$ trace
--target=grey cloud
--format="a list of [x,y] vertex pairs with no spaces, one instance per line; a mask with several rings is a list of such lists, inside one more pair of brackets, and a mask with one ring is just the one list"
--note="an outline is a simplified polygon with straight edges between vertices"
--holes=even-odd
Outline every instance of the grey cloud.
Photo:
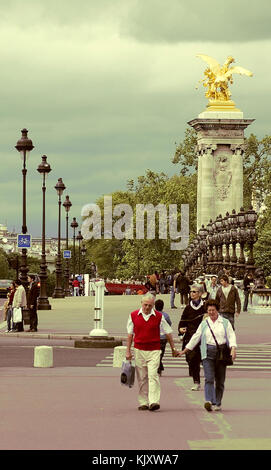
[[122,33],[133,37],[137,40],[148,43],[157,42],[167,42],[171,43],[178,42],[199,41],[204,42],[208,41],[225,42],[246,42],[270,38],[271,34],[270,24],[271,16],[270,0],[260,0],[256,2],[249,2],[245,0],[227,0],[227,2],[219,2],[215,0],[202,1],[172,0],[168,2],[164,0],[152,0],[144,1],[138,0],[133,3],[120,27]]

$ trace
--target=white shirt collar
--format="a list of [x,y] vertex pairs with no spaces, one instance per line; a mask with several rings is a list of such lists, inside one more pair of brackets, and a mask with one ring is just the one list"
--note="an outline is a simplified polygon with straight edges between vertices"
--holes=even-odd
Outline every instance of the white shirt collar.
[[142,309],[142,307],[141,307],[138,313],[138,315],[142,314],[143,315],[149,316],[152,315],[156,316],[155,310],[153,308],[149,314],[145,314]]
[[213,324],[217,322],[222,323],[223,323],[223,317],[220,315],[218,315],[218,317],[213,323],[213,321],[208,315],[207,320],[211,323],[209,324]]

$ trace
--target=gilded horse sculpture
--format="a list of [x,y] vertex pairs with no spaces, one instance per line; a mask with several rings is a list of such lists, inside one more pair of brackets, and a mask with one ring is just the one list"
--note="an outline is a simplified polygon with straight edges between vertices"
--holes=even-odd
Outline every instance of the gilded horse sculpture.
[[210,99],[210,104],[215,101],[216,102],[224,102],[225,105],[227,101],[232,104],[234,103],[230,101],[231,93],[229,89],[229,85],[233,83],[233,79],[232,75],[237,74],[246,75],[250,77],[253,76],[253,73],[246,69],[242,67],[238,66],[231,66],[232,63],[235,62],[234,58],[230,56],[226,59],[225,63],[221,66],[215,59],[206,55],[200,54],[196,56],[204,60],[208,64],[208,68],[204,72],[205,77],[200,81],[206,89],[205,96]]

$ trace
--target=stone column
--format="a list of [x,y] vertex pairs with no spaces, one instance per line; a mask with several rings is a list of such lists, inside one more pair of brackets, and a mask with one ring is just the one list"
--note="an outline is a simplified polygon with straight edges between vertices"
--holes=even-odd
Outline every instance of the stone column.
[[227,211],[230,212],[234,209],[238,212],[243,204],[243,158],[244,130],[255,120],[251,119],[243,119],[243,113],[238,111],[232,112],[223,112],[205,111],[196,118],[188,123],[197,131],[198,149],[198,156],[199,160],[198,167],[197,222],[197,231],[201,228],[202,224],[207,225],[210,219],[215,220],[220,213],[223,217]]

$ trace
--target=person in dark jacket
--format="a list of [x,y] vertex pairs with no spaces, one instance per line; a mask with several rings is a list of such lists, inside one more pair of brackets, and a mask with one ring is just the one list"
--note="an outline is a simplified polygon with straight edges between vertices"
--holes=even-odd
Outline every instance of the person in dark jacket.
[[174,287],[175,291],[177,290],[180,294],[180,299],[181,305],[188,305],[189,301],[189,298],[188,298],[190,290],[190,281],[187,276],[185,276],[183,272],[180,272],[178,276],[175,279],[174,283]]
[[[158,369],[158,373],[161,377],[163,370],[164,372],[164,366],[162,360],[164,356],[167,343],[167,338],[165,334],[161,332],[160,333],[160,344],[161,350],[160,363]],[[163,311],[164,305],[164,304],[163,300],[159,299],[158,298],[155,302],[155,309],[163,315],[169,325],[172,326],[172,324],[171,320],[169,316],[166,312]]]
[[39,296],[39,288],[36,282],[35,281],[36,276],[31,274],[28,275],[29,288],[27,298],[27,306],[29,310],[30,318],[30,326],[29,330],[26,331],[31,332],[36,332],[37,330],[38,321],[37,310],[37,300]]
[[234,323],[235,317],[239,316],[241,309],[241,304],[240,299],[237,288],[229,283],[229,279],[227,275],[223,275],[220,280],[221,286],[218,290],[216,296],[216,300],[219,306],[219,311],[220,315],[227,319],[231,322],[233,328],[234,330]]
[[248,308],[248,306],[249,294],[251,289],[251,285],[253,285],[253,277],[251,273],[246,273],[244,277],[243,283],[244,295],[244,300],[243,311],[246,312]]
[[[178,334],[183,335],[183,345],[182,350],[184,350],[187,344],[190,340],[196,331],[199,325],[202,321],[203,317],[206,312],[201,296],[202,293],[201,286],[196,285],[192,285],[190,293],[191,299],[189,304],[184,309],[178,327]],[[188,364],[189,368],[189,375],[193,377],[193,381],[194,383],[191,390],[196,391],[200,390],[200,369],[201,357],[200,348],[198,344],[191,353],[186,354],[186,360]]]

